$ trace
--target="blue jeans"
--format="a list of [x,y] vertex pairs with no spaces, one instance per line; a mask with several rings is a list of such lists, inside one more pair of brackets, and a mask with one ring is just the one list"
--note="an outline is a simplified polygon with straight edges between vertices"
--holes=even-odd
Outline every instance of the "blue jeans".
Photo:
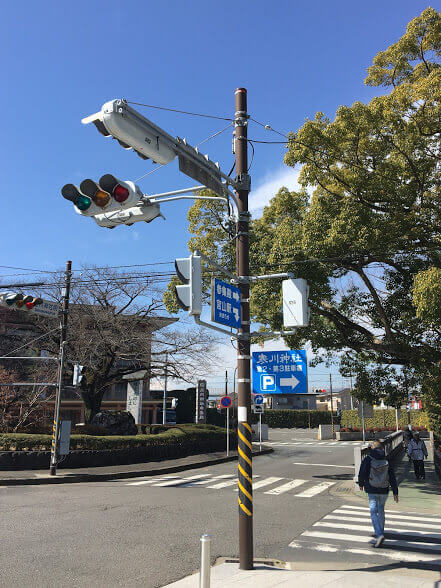
[[384,509],[388,494],[368,494],[369,502],[370,513],[372,522],[374,529],[375,535],[378,537],[384,535],[385,519],[385,514]]

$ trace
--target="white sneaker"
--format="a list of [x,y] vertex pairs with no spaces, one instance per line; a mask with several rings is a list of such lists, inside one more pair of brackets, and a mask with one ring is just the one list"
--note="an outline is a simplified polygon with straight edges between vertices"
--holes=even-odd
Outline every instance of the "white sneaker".
[[381,536],[378,536],[374,544],[374,547],[377,548],[381,547],[384,541],[384,535],[379,535]]

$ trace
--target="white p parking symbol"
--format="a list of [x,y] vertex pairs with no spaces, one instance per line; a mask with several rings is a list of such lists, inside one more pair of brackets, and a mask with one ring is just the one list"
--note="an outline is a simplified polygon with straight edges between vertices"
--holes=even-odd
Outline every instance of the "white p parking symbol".
[[275,376],[266,374],[261,374],[260,378],[261,390],[266,392],[271,391],[275,391],[276,387]]

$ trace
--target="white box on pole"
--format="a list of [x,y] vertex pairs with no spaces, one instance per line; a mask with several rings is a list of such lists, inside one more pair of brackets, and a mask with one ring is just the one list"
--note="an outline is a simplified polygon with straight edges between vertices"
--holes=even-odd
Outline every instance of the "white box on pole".
[[60,456],[64,455],[68,455],[70,450],[70,444],[71,424],[71,420],[64,420],[60,422],[59,445],[59,454]]
[[309,287],[305,279],[291,279],[283,280],[282,285],[283,307],[283,323],[284,327],[305,327],[309,325],[309,314],[310,316],[308,301],[309,291]]

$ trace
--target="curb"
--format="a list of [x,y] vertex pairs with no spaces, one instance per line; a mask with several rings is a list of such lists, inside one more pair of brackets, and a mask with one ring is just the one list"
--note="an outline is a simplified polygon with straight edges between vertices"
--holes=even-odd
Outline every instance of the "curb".
[[[121,479],[155,476],[183,471],[191,469],[198,469],[213,465],[235,461],[239,458],[235,454],[234,456],[219,458],[198,462],[153,469],[132,471],[97,474],[69,474],[51,477],[49,474],[39,478],[0,478],[0,486],[40,485],[93,482],[97,482]],[[253,451],[253,457],[268,454],[274,452],[273,448],[266,448],[261,451]]]

